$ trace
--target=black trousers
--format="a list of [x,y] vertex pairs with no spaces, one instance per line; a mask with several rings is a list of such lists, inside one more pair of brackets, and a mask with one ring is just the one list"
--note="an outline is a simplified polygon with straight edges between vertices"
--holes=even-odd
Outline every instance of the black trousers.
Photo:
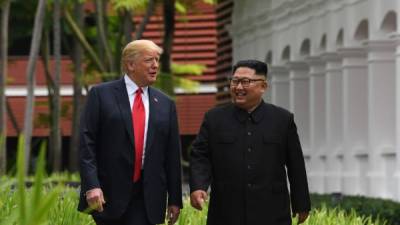
[[93,218],[97,225],[154,225],[149,222],[146,211],[144,203],[143,186],[141,180],[133,184],[132,197],[128,205],[126,210],[120,218],[111,220],[106,219],[94,216],[93,214]]

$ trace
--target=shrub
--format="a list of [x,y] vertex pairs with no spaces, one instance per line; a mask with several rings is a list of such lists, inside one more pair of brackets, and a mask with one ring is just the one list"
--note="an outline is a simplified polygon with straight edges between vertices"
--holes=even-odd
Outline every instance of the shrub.
[[381,218],[387,220],[389,225],[400,225],[400,204],[390,200],[386,200],[382,199],[365,197],[361,196],[342,196],[338,194],[332,195],[326,195],[312,194],[311,199],[313,208],[320,208],[324,205],[330,208],[338,207],[348,213],[353,210],[360,215],[369,216],[373,219]]

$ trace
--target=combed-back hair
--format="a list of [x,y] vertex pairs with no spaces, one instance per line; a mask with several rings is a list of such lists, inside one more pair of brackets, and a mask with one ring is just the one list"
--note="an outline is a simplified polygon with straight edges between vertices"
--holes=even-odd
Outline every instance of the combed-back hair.
[[232,75],[233,74],[234,74],[236,70],[240,67],[245,67],[256,70],[255,71],[256,76],[257,75],[261,75],[267,77],[268,71],[268,67],[266,63],[256,60],[251,59],[249,60],[241,60],[236,63],[233,67]]

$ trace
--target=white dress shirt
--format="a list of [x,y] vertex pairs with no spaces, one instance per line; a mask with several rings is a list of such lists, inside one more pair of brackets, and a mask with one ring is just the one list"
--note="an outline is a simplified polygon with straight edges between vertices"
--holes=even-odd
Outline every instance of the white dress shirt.
[[[142,88],[143,91],[141,95],[145,110],[145,122],[144,141],[142,159],[142,168],[143,168],[145,156],[146,143],[147,137],[148,124],[149,114],[149,99],[148,88],[147,86]],[[136,92],[139,87],[125,74],[124,78],[126,86],[130,104],[130,106],[131,112],[133,106],[136,93]]]

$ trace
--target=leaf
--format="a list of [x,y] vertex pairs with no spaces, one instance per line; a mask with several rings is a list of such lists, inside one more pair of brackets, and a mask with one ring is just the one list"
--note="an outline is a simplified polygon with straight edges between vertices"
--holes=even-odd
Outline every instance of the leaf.
[[203,2],[209,4],[213,5],[217,3],[217,0],[203,0]]
[[173,63],[172,66],[172,73],[175,75],[202,75],[204,71],[206,68],[206,66],[202,64],[181,64]]
[[17,220],[18,216],[18,212],[17,210],[13,210],[10,215],[6,218],[4,218],[4,220],[0,222],[0,225],[6,225],[15,224],[15,223]]
[[33,209],[37,207],[43,199],[42,198],[43,186],[43,182],[45,171],[45,156],[46,142],[43,142],[41,145],[39,154],[38,159],[35,176],[31,203],[31,208]]
[[186,7],[181,3],[177,1],[175,3],[175,9],[176,9],[178,13],[185,14],[187,13]]
[[142,10],[146,8],[147,0],[112,0],[111,3],[114,9],[117,10],[138,10]]
[[189,79],[175,76],[173,76],[173,82],[177,87],[181,88],[187,92],[191,92],[193,93],[197,92],[199,86],[199,82],[198,81],[194,81]]
[[24,225],[25,225],[27,220],[26,209],[26,199],[25,192],[26,194],[25,181],[25,156],[24,147],[25,145],[24,140],[24,136],[20,134],[18,142],[17,159],[17,194],[18,198],[19,214],[19,224]]
[[47,193],[45,197],[42,198],[38,206],[36,206],[36,209],[34,215],[31,219],[33,220],[31,221],[36,221],[40,222],[45,220],[47,215],[50,210],[55,204],[57,200],[57,196],[59,195],[60,191],[59,187],[54,189],[50,191],[52,192]]

